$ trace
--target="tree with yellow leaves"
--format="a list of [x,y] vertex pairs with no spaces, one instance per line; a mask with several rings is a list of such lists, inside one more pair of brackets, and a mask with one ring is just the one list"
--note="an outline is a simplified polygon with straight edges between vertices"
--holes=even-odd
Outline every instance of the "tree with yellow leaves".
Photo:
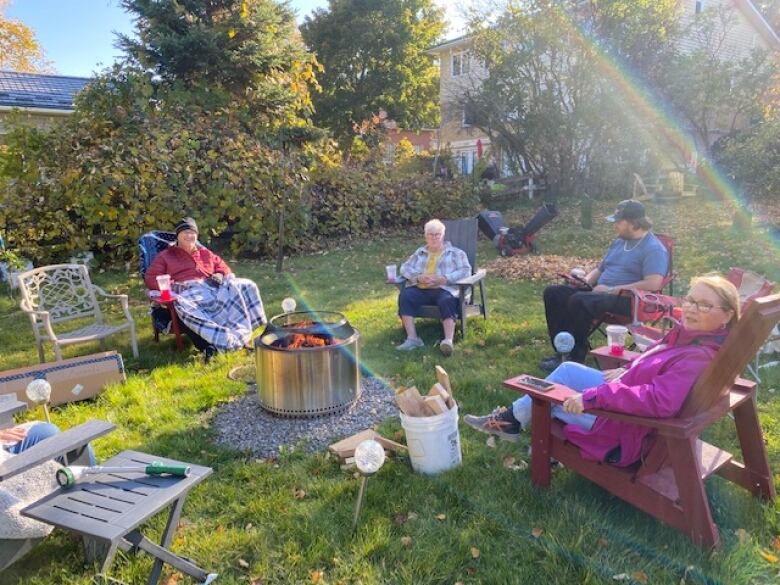
[[44,53],[37,40],[33,31],[22,22],[5,18],[4,13],[10,0],[0,0],[0,70],[10,70],[24,72],[41,72],[49,69],[49,64],[45,58]]

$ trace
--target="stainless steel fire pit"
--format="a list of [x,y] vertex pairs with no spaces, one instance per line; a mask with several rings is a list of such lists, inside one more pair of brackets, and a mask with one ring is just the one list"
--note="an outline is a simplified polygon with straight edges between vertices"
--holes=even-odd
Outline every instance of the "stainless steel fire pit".
[[255,340],[257,395],[261,406],[274,414],[291,417],[311,417],[337,413],[350,407],[360,397],[359,331],[351,326],[343,314],[334,312],[309,311],[280,314],[272,318],[263,334]]

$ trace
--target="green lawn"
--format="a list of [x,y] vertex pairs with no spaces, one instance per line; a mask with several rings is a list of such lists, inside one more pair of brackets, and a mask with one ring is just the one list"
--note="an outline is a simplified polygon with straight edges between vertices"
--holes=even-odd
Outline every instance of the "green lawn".
[[[101,461],[128,447],[214,467],[215,474],[191,493],[173,548],[220,575],[218,583],[426,583],[603,583],[644,582],[655,583],[778,583],[780,566],[761,557],[761,550],[779,555],[773,541],[780,533],[778,504],[762,504],[718,478],[708,480],[708,490],[724,546],[718,552],[700,551],[684,537],[566,470],[556,471],[550,491],[533,489],[529,471],[504,465],[508,457],[527,462],[528,436],[518,445],[500,442],[492,449],[481,434],[461,425],[463,466],[434,478],[413,474],[406,459],[391,460],[369,483],[361,528],[353,535],[350,526],[359,481],[326,456],[293,451],[277,461],[262,461],[215,445],[210,424],[215,408],[244,393],[244,386],[225,377],[232,367],[250,360],[244,353],[220,357],[205,367],[195,354],[175,354],[171,337],[154,345],[139,278],[114,273],[94,274],[95,281],[111,290],[130,293],[140,337],[141,359],[132,360],[127,337],[114,342],[125,358],[129,373],[127,384],[110,388],[95,401],[54,409],[54,420],[63,428],[94,417],[113,421],[119,429],[95,444]],[[395,313],[396,291],[383,283],[384,265],[405,258],[423,239],[407,236],[356,243],[349,248],[286,260],[284,275],[275,275],[272,263],[234,262],[237,273],[257,280],[270,315],[280,312],[280,300],[290,294],[311,307],[343,311],[362,333],[364,365],[394,385],[415,384],[424,390],[435,381],[433,366],[441,362],[449,372],[462,413],[482,413],[515,397],[500,386],[503,379],[525,371],[539,374],[535,363],[548,352],[541,299],[544,284],[488,277],[489,321],[473,320],[469,338],[456,346],[456,355],[445,361],[432,346],[441,331],[436,323],[421,326],[426,349],[401,356],[391,348],[404,338]],[[678,288],[696,273],[737,265],[754,269],[780,282],[780,253],[761,228],[748,235],[732,233],[730,217],[718,204],[698,200],[648,208],[657,230],[677,237]],[[94,568],[86,567],[78,539],[57,530],[28,556],[0,576],[0,583],[87,585],[93,583]],[[598,258],[611,238],[610,227],[599,219],[609,207],[597,204],[593,231],[580,229],[577,208],[568,208],[539,235],[540,252]],[[38,362],[29,323],[6,294],[0,297],[0,370]],[[767,370],[757,397],[776,483],[780,484],[780,369]],[[118,555],[110,575],[127,583],[141,583],[151,567],[149,556]],[[728,449],[736,446],[732,423],[728,419],[708,430],[707,436]],[[380,429],[391,438],[401,429],[398,419],[389,419]],[[480,247],[481,265],[497,256],[486,240]],[[80,346],[66,351],[66,356],[97,351],[97,347]],[[147,531],[158,536],[163,524],[159,517]],[[509,215],[528,218],[533,209],[528,207]]]

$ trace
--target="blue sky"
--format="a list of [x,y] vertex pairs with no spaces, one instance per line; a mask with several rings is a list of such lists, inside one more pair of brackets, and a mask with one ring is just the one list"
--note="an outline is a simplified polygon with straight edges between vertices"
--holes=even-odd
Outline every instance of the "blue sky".
[[[94,72],[113,63],[121,53],[113,47],[116,37],[115,32],[132,34],[134,29],[130,16],[121,9],[118,0],[12,0],[6,12],[6,18],[20,20],[34,31],[56,73],[63,75],[88,77]],[[300,20],[314,9],[328,6],[327,0],[291,0],[290,4],[297,12]],[[453,1],[437,0],[440,5],[446,6],[454,19]]]

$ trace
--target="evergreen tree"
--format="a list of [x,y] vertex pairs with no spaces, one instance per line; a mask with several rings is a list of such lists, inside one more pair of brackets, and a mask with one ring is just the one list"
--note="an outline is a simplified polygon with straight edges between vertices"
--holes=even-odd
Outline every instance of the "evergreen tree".
[[352,137],[354,124],[358,124],[383,110],[402,127],[414,129],[437,124],[438,110],[438,69],[425,51],[439,40],[443,31],[443,13],[432,0],[329,0],[329,9],[319,9],[306,19],[301,28],[302,37],[326,70],[319,78],[324,90],[313,97],[316,112],[314,120],[318,125],[329,128],[343,145],[347,145]]

